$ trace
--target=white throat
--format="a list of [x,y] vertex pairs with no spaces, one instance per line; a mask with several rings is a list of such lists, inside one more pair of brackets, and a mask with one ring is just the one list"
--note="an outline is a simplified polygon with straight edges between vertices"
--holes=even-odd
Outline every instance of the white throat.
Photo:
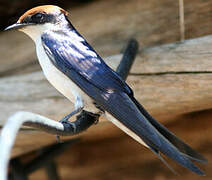
[[32,40],[36,43],[37,40],[41,38],[41,36],[45,31],[58,29],[58,26],[54,24],[48,23],[44,23],[46,24],[32,25],[26,26],[23,28],[19,29],[19,31],[21,31],[28,35]]

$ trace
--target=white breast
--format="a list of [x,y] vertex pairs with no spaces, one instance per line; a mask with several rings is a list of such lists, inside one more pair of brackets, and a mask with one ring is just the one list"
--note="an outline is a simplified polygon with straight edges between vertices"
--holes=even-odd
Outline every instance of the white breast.
[[93,100],[88,96],[70,79],[64,74],[55,67],[50,60],[45,52],[41,42],[41,40],[39,37],[36,41],[36,50],[39,62],[44,73],[44,74],[49,82],[61,93],[66,97],[72,102],[75,103],[76,98],[79,97],[83,100],[84,105],[84,109],[90,111],[94,113],[96,113],[100,110],[97,110],[95,106],[93,104]]

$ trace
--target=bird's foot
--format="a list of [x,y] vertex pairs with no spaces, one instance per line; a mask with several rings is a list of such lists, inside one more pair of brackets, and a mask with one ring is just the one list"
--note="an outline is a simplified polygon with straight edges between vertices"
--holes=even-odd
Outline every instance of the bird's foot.
[[84,114],[84,118],[86,118],[86,119],[94,121],[94,124],[98,124],[99,120],[99,118],[101,115],[101,113],[99,113],[95,114],[87,111],[85,111],[81,114]]
[[[64,128],[64,132],[66,132],[69,136],[70,134],[74,135],[79,133],[85,130],[93,124],[97,124],[102,113],[97,113],[97,114],[83,110],[78,116],[77,114],[76,121],[72,122],[69,121],[70,115],[70,114],[66,116],[58,122],[62,123],[62,124]],[[57,137],[57,141],[60,142],[61,142],[60,139],[59,134]]]
[[[73,132],[74,135],[76,132],[76,126],[74,122],[67,121],[69,120],[65,118],[64,118],[58,122],[62,123],[63,127],[64,127],[64,131],[69,132]],[[59,135],[57,135],[56,138],[59,143],[61,143],[62,142]]]
[[[69,132],[73,132],[74,135],[76,132],[76,126],[74,122],[70,122],[69,119],[72,115],[72,113],[69,114],[63,118],[59,121],[63,126],[64,127],[64,131]],[[57,134],[56,138],[58,142],[61,142],[60,136],[58,135]]]

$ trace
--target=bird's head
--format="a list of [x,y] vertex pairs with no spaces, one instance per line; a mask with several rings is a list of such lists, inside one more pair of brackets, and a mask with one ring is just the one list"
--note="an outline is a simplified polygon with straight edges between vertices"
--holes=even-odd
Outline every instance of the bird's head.
[[66,16],[67,17],[68,16],[68,12],[57,6],[51,5],[45,5],[43,6],[39,6],[31,9],[24,13],[15,24],[9,26],[4,30],[16,29],[25,33],[31,37],[34,40],[44,32],[44,31],[49,30],[56,30],[62,26],[68,23]]

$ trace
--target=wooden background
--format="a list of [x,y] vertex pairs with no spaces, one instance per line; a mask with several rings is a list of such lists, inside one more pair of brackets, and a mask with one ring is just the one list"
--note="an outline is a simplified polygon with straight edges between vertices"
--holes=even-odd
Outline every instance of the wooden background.
[[[154,1],[134,0],[130,1],[124,0],[100,0],[77,7],[70,8],[70,19],[77,28],[103,57],[118,54],[130,37],[134,37],[140,42],[140,51],[129,77],[128,82],[135,92],[137,98],[155,118],[164,124],[178,136],[204,155],[209,161],[208,166],[201,166],[205,171],[207,175],[204,179],[212,179],[212,158],[211,152],[212,144],[211,122],[212,91],[212,38],[211,34],[212,30],[212,0],[194,0],[190,2],[185,1],[185,39],[196,38],[182,43],[176,42],[180,40],[179,25],[178,1],[170,1],[166,0]],[[181,175],[180,177],[174,175],[148,150],[130,138],[109,122],[103,118],[98,125],[92,127],[81,135],[81,141],[73,146],[57,159],[62,179],[102,179],[152,179],[157,180],[174,179],[192,179],[196,180],[203,179],[171,162],[174,167]],[[22,33],[16,32],[1,32],[0,37],[0,76],[0,102],[1,114],[0,121],[2,125],[11,113],[20,110],[26,110],[44,115],[53,119],[58,120],[71,110],[73,105],[65,99],[51,87],[40,72],[40,68],[37,62],[32,41]],[[25,128],[23,128],[18,137],[13,152],[14,157],[48,144],[56,142],[55,136]],[[45,179],[45,173],[41,170],[31,175],[30,179]],[[111,64],[116,64],[121,55],[110,57]]]

